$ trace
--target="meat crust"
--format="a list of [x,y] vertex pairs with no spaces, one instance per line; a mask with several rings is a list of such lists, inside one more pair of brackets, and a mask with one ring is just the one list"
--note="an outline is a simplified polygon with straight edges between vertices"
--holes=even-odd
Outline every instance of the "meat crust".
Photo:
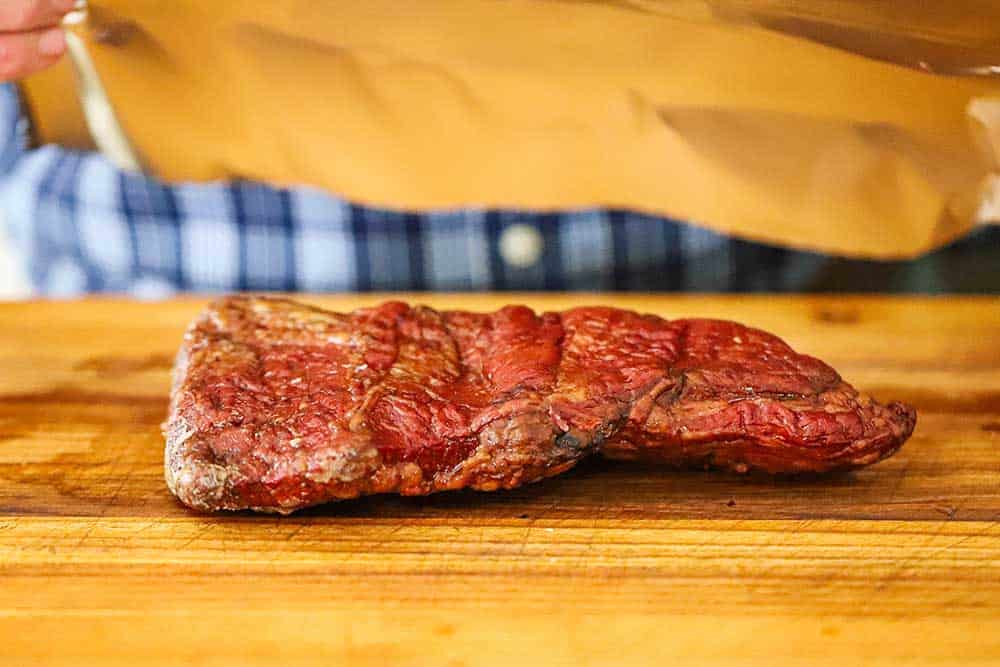
[[494,313],[445,312],[393,302],[343,315],[282,299],[243,296],[220,299],[200,315],[187,331],[175,365],[169,417],[164,426],[166,481],[171,490],[185,505],[204,511],[250,509],[284,513],[319,503],[377,493],[424,494],[467,487],[482,490],[512,488],[563,472],[590,454],[685,467],[727,468],[741,473],[756,468],[770,473],[823,472],[868,466],[894,453],[914,430],[915,410],[898,402],[883,405],[851,388],[824,362],[795,352],[776,336],[729,321],[665,319],[617,309],[593,307],[540,315],[523,306],[509,306]]

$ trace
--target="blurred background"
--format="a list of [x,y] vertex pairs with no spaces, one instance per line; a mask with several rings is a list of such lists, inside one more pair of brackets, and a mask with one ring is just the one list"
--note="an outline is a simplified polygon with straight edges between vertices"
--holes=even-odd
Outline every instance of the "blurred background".
[[11,299],[27,297],[31,292],[21,259],[10,249],[6,233],[0,229],[0,299]]
[[1000,8],[977,0],[930,6],[905,0],[814,2],[794,0],[695,0],[569,3],[555,10],[540,3],[482,3],[505,35],[481,34],[476,13],[447,11],[446,3],[402,11],[391,1],[315,7],[299,16],[281,4],[214,3],[212,31],[197,6],[107,0],[67,18],[69,55],[2,90],[4,139],[0,167],[0,298],[70,297],[101,290],[150,297],[190,290],[366,291],[371,290],[616,290],[674,292],[1000,293],[1000,213],[1000,68]]
[[[1000,294],[1000,226],[985,225],[970,235],[946,247],[911,261],[886,262],[845,259],[739,242],[723,251],[728,254],[739,252],[756,254],[760,269],[745,279],[746,291],[785,291],[787,283],[777,278],[779,271],[798,271],[807,290],[818,292],[855,292]],[[23,259],[15,252],[5,234],[0,230],[0,299],[20,299],[30,297],[32,292],[26,273]],[[644,274],[630,275],[628,280],[646,284],[649,290],[677,291],[686,286],[659,268]],[[715,261],[723,267],[735,262],[736,257],[709,257],[703,261]],[[703,282],[702,289],[711,289],[711,282]]]

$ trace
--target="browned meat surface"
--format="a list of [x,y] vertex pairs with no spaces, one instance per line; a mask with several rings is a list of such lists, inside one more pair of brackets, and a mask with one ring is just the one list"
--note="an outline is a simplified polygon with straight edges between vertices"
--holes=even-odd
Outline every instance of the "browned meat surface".
[[880,404],[853,389],[823,362],[796,352],[775,336],[728,321],[670,320],[609,308],[585,308],[537,315],[526,307],[510,306],[494,313],[442,312],[393,302],[347,314],[329,312],[282,299],[231,296],[212,305],[190,326],[178,356],[166,434],[166,479],[171,490],[188,506],[204,510],[245,509],[286,512],[332,500],[388,492],[412,495],[469,487],[482,490],[510,488],[560,473],[591,453],[689,467],[714,467],[784,473],[849,469],[871,464],[894,453],[913,431],[914,409],[899,403]]

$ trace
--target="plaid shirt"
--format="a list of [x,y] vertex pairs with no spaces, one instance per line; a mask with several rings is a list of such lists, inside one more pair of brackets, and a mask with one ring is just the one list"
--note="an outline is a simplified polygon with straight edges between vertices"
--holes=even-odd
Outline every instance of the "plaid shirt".
[[[505,210],[460,210],[413,214],[361,207],[312,188],[279,189],[253,182],[168,184],[116,169],[101,154],[74,152],[50,145],[28,151],[18,98],[12,86],[1,86],[0,99],[0,207],[15,248],[25,258],[32,283],[39,293],[61,297],[106,290],[156,298],[177,291],[279,290],[284,291],[447,290],[593,290],[706,291],[807,289],[825,258],[728,239],[707,230],[666,219],[620,211],[584,210],[552,214]],[[509,249],[518,238],[531,251],[516,258]]]

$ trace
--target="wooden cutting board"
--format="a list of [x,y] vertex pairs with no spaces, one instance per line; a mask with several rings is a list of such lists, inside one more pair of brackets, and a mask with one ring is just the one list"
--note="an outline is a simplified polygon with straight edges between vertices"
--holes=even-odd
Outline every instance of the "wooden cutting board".
[[[434,306],[492,309],[512,300],[551,310],[598,301],[665,315],[727,317],[765,328],[837,367],[848,380],[882,398],[908,400],[920,410],[917,431],[897,457],[861,472],[818,479],[779,481],[700,472],[680,473],[594,460],[559,478],[514,491],[491,494],[463,492],[420,498],[376,497],[326,506],[287,517],[194,514],[176,503],[163,485],[160,425],[166,412],[170,364],[185,325],[204,303],[195,299],[148,303],[102,300],[0,305],[0,664],[243,665],[269,664],[598,665],[646,664],[849,665],[1000,664],[1000,299],[430,295],[417,298]],[[305,299],[341,310],[372,302],[379,297],[328,297]]]

